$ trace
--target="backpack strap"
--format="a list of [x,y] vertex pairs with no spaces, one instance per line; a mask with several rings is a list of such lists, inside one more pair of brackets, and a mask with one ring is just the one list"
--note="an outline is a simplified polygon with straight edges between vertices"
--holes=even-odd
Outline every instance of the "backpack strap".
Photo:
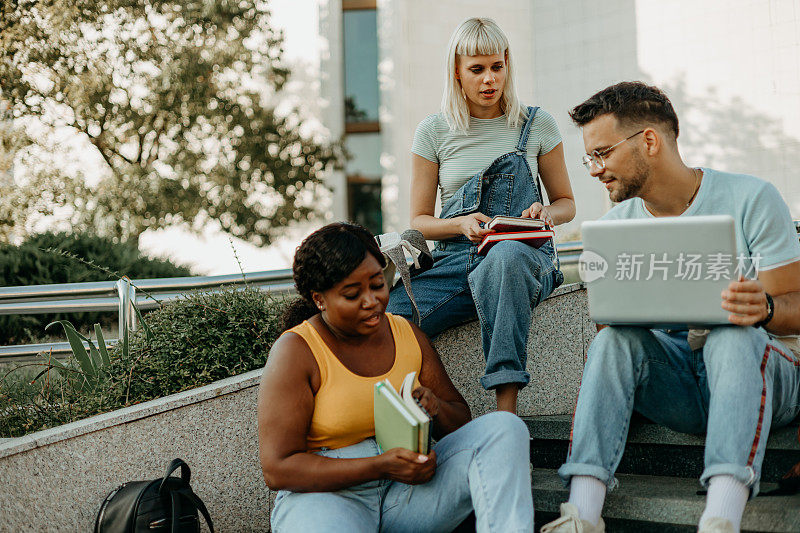
[[179,468],[181,469],[180,478],[188,485],[191,478],[191,471],[188,465],[180,457],[172,460],[166,468],[166,472],[162,479],[158,489],[160,495],[168,479],[173,472]]
[[190,487],[187,486],[171,493],[173,502],[172,505],[173,510],[172,533],[178,533],[176,526],[177,522],[176,511],[176,500],[179,495],[189,500],[201,513],[206,521],[211,533],[214,533],[214,529],[213,522],[207,509],[203,501],[194,493]]
[[203,501],[194,493],[189,484],[191,476],[191,471],[188,465],[181,458],[176,458],[170,462],[163,477],[159,486],[158,492],[163,498],[163,492],[170,476],[174,471],[180,468],[181,472],[182,488],[169,490],[171,503],[171,533],[179,533],[180,504],[177,498],[182,497],[186,499],[200,511],[206,521],[211,533],[214,533],[213,522],[207,509]]
[[[415,271],[420,272],[433,267],[433,258],[422,233],[416,230],[408,229],[401,234],[395,232],[378,235],[375,239],[387,262],[387,268],[390,263],[394,265],[394,269],[385,269],[384,273],[394,279],[395,272],[399,272],[405,289],[410,301],[412,309],[412,320],[416,325],[420,325],[421,318],[419,309],[414,296],[411,284],[411,271],[406,259],[404,250],[407,250],[413,259]],[[391,286],[394,280],[387,278],[387,283]]]
[[180,506],[178,500],[178,494],[174,491],[170,491],[171,508],[170,519],[171,529],[171,533],[179,533],[179,528]]

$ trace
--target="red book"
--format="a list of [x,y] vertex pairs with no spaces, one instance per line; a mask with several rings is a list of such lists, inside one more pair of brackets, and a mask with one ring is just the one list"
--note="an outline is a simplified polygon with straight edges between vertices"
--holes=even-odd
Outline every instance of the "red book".
[[517,240],[537,248],[541,246],[550,239],[554,237],[554,231],[550,230],[535,230],[531,231],[524,231],[497,233],[493,233],[486,235],[478,246],[477,250],[479,254],[485,254],[495,243],[505,240]]
[[543,220],[539,219],[505,216],[499,215],[494,217],[485,227],[496,232],[515,232],[535,230],[549,229]]

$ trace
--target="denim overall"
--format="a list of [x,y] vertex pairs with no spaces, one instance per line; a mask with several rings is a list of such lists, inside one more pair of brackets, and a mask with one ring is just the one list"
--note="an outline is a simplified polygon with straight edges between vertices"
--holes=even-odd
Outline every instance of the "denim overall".
[[[522,242],[510,240],[497,243],[484,255],[477,254],[477,245],[462,236],[438,242],[433,253],[434,267],[411,278],[411,284],[420,312],[420,327],[428,336],[434,336],[448,328],[476,318],[480,321],[486,370],[480,384],[487,390],[510,382],[525,386],[531,377],[525,370],[528,338],[533,309],[564,281],[552,241],[537,249]],[[518,216],[535,202],[542,202],[541,191],[526,159],[527,141],[537,108],[528,107],[528,118],[522,128],[516,150],[498,157],[487,168],[470,178],[443,206],[439,218],[445,219],[480,212],[490,217],[498,215]],[[410,318],[413,310],[405,290],[399,286],[391,292],[387,311]]]

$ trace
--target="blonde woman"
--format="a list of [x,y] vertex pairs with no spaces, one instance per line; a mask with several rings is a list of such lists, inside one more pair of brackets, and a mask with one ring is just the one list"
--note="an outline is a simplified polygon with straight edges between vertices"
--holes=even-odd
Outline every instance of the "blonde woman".
[[[531,380],[525,366],[532,310],[563,281],[552,241],[538,249],[514,240],[497,243],[485,256],[477,254],[477,245],[489,231],[482,226],[497,214],[542,219],[552,227],[572,220],[576,210],[566,168],[560,134],[552,116],[542,109],[523,106],[516,95],[511,51],[506,36],[492,19],[470,18],[459,25],[451,37],[447,53],[447,78],[440,112],[424,119],[417,127],[412,146],[411,225],[430,240],[437,240],[433,268],[412,278],[412,287],[420,312],[421,328],[431,337],[449,327],[476,318],[480,320],[486,367],[481,383],[486,390],[495,390],[498,410],[516,412],[518,390]],[[411,306],[405,291],[399,287],[391,292],[388,312],[411,317]],[[438,216],[433,213],[438,189],[443,207]],[[537,174],[541,177],[549,202],[546,206]]]

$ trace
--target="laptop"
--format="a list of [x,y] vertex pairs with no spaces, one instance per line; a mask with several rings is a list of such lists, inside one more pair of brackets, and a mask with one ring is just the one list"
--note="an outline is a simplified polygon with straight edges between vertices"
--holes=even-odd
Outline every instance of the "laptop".
[[583,251],[579,261],[579,273],[587,285],[590,318],[597,324],[650,326],[674,329],[729,324],[727,311],[721,308],[721,293],[738,274],[734,219],[727,215],[670,217],[583,222],[582,227]]

